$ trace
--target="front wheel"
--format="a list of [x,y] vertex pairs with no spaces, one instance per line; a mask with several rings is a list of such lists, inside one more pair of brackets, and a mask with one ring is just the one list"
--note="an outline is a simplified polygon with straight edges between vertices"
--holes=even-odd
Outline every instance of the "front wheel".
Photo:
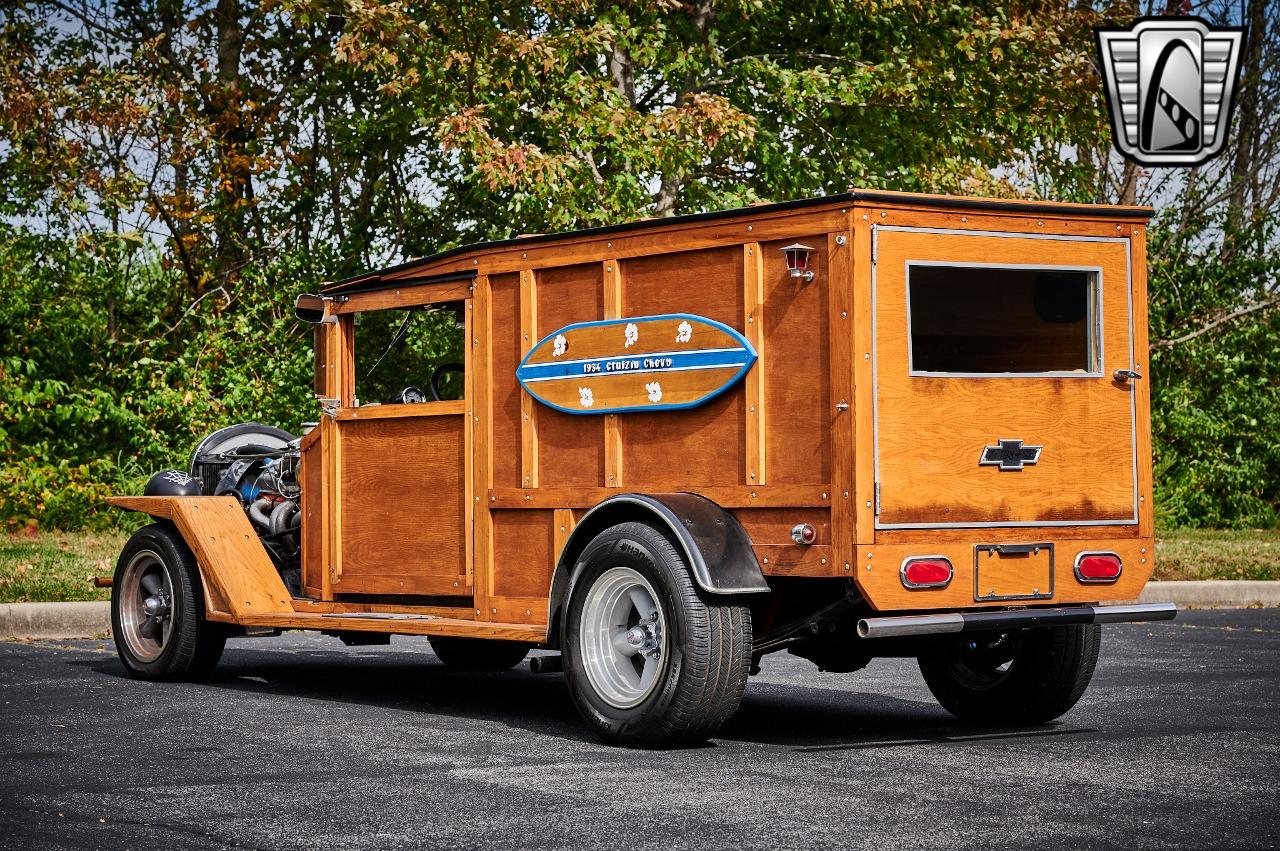
[[1013,632],[983,634],[950,641],[919,659],[919,667],[931,692],[942,706],[958,718],[969,723],[1005,725],[1042,724],[1062,716],[1076,704],[1090,683],[1099,653],[1101,629],[1098,625],[1074,625],[1031,629]]
[[736,712],[744,691],[751,660],[751,621],[749,608],[698,591],[682,554],[658,531],[640,523],[624,523],[604,531],[590,543],[579,561],[585,564],[572,589],[561,635],[565,670],[574,702],[588,724],[606,741],[632,746],[659,747],[700,742],[719,731]]
[[128,673],[135,678],[151,680],[194,679],[207,675],[217,663],[224,649],[227,631],[205,619],[203,588],[195,558],[178,533],[170,525],[157,523],[142,528],[129,539],[120,556],[114,576],[111,604],[112,632],[118,654]]

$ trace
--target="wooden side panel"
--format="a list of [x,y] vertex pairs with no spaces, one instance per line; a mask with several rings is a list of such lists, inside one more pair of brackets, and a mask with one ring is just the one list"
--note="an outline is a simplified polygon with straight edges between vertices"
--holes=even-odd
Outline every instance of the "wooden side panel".
[[[619,416],[615,414],[607,414],[604,420],[604,443],[605,485],[609,487],[622,487],[624,483],[624,473],[621,430]],[[622,271],[620,263],[615,259],[608,259],[603,262],[603,299],[604,319],[616,319],[622,317],[624,309],[622,289]]]
[[205,582],[211,586],[212,596],[218,599],[236,623],[246,616],[293,612],[291,598],[273,563],[259,540],[238,500],[232,497],[188,497],[172,499],[172,520],[195,555]]
[[473,394],[470,398],[472,407],[473,453],[472,473],[473,537],[473,553],[472,570],[474,615],[482,620],[482,613],[487,610],[493,578],[491,515],[489,509],[488,489],[492,487],[493,441],[492,332],[491,290],[489,277],[482,275],[476,278],[473,303],[474,313],[470,343],[472,348],[471,371]]
[[746,484],[763,485],[768,481],[766,439],[768,426],[765,402],[766,366],[769,362],[765,347],[765,292],[764,279],[765,267],[759,243],[752,242],[744,245],[744,291],[745,335],[757,352],[757,362],[744,378],[746,412],[745,433]]
[[324,508],[323,461],[320,442],[316,441],[303,449],[299,460],[298,477],[301,491],[300,508],[302,513],[301,534],[301,570],[303,589],[308,596],[319,597],[323,594],[325,569],[323,551],[322,519]]
[[[540,405],[527,393],[520,393],[521,409],[521,481],[523,487],[536,488],[539,484],[539,450],[538,427]],[[521,270],[520,274],[520,357],[524,357],[538,342],[537,280],[533,270]]]
[[830,460],[832,511],[832,541],[834,553],[842,574],[851,576],[855,535],[856,490],[854,478],[855,420],[853,333],[853,233],[848,231],[827,236],[829,285],[827,310],[830,341]]
[[497,487],[522,485],[521,443],[522,401],[523,392],[514,375],[522,355],[521,340],[519,276],[514,274],[490,277],[491,327],[490,331],[493,454],[492,484]]
[[[547,406],[537,405],[539,409],[540,485],[552,487],[596,487],[604,483],[604,424],[600,418],[568,415]],[[538,275],[538,338],[572,323],[603,319],[603,272],[600,263],[546,269]]]
[[789,277],[781,247],[796,241],[791,239],[763,244],[764,334],[768,356],[764,359],[765,397],[769,422],[766,438],[771,484],[830,482],[832,406],[830,399],[830,338],[827,312],[830,263],[826,234],[803,236],[798,241],[814,248],[810,263],[816,278],[811,282]]
[[555,561],[554,546],[554,512],[550,510],[503,510],[493,512],[495,574],[494,597],[547,598]]
[[[1154,523],[1151,418],[1151,385],[1149,380],[1138,380],[1134,387],[1136,409],[1137,449],[1137,478],[1139,506],[1139,537],[1154,537]],[[1134,369],[1144,376],[1149,375],[1149,330],[1148,311],[1143,306],[1147,305],[1147,266],[1145,228],[1133,227],[1131,239],[1131,262],[1133,266],[1133,302],[1135,306],[1133,335]]]
[[466,593],[465,534],[465,415],[341,422],[343,452],[341,463],[343,510],[341,521],[342,568],[332,584],[335,594],[376,594],[397,593],[430,595]]
[[[619,418],[625,484],[628,488],[668,490],[743,483],[745,476],[745,390],[740,386],[699,407],[683,411],[628,414]],[[741,246],[634,259],[623,266],[623,315],[640,316],[673,313],[692,313],[713,319],[742,332],[745,313],[744,286],[744,253]]]

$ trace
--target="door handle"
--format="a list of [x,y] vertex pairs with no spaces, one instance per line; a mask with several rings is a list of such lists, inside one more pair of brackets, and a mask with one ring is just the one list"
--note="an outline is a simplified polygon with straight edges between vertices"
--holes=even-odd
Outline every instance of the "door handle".
[[1118,382],[1126,382],[1132,379],[1137,380],[1142,379],[1142,375],[1135,370],[1127,369],[1118,369],[1113,372],[1113,378]]

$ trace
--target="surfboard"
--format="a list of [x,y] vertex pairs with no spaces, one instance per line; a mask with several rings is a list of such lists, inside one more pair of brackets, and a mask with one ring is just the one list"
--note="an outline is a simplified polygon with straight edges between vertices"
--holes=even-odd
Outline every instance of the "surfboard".
[[688,409],[705,403],[731,388],[752,366],[758,356],[748,340],[733,328],[713,320],[692,314],[667,314],[576,323],[567,325],[547,335],[532,348],[519,365],[515,375],[525,391],[542,404],[570,414],[583,415]]

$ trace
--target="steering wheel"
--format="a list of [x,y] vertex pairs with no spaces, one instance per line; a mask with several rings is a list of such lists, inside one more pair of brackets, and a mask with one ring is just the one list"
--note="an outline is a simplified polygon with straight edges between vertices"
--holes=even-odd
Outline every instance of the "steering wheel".
[[421,389],[413,386],[408,386],[403,389],[391,400],[391,404],[410,404],[423,403],[427,401],[426,396]]
[[455,372],[461,374],[465,374],[465,368],[463,364],[454,362],[448,362],[440,365],[436,367],[431,376],[430,383],[430,390],[435,401],[444,401],[440,388],[440,382],[448,372]]

